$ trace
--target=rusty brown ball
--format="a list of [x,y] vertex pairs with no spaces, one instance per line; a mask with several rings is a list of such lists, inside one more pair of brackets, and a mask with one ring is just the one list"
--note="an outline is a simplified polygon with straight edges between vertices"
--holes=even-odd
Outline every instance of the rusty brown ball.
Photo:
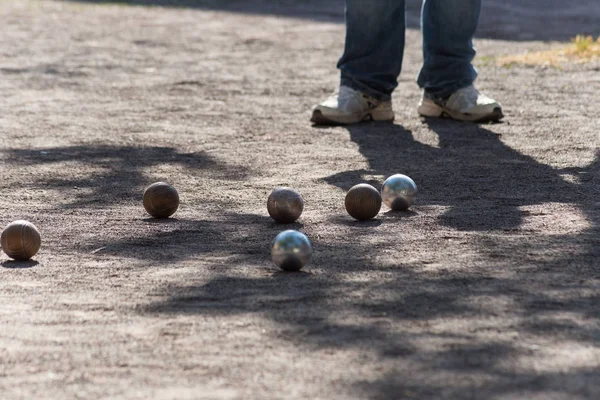
[[354,218],[361,221],[369,220],[375,217],[378,213],[381,207],[382,199],[378,190],[371,185],[363,183],[353,186],[346,195],[345,200],[345,206],[348,213]]
[[37,228],[30,222],[23,220],[17,220],[6,226],[1,235],[0,240],[3,251],[11,258],[20,261],[24,261],[28,260],[38,252],[41,246],[41,237]]
[[179,196],[177,191],[173,186],[163,182],[157,182],[147,187],[144,192],[143,199],[143,204],[145,209],[152,217],[159,218],[167,218],[174,214],[177,210],[179,205]]
[[304,203],[302,196],[299,193],[292,189],[287,187],[279,187],[274,189],[267,199],[267,209],[270,216],[276,221],[280,223],[293,223],[299,218],[303,211]]

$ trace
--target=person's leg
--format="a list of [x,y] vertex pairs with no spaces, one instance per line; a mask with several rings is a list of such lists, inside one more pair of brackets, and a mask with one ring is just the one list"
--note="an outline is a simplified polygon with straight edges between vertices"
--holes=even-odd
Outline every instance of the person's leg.
[[390,97],[397,84],[397,78],[401,70],[405,38],[405,0],[346,0],[346,39],[344,53],[338,63],[338,67],[341,71],[340,89],[324,101],[313,108],[311,121],[316,124],[351,124],[367,120],[382,121],[394,121],[394,115]]
[[503,117],[502,108],[498,102],[478,92],[473,85],[478,74],[472,64],[475,53],[472,40],[477,27],[481,6],[481,0],[424,0],[422,12],[423,53],[424,63],[418,78],[418,85],[425,90],[417,112],[427,117],[446,117],[466,121],[497,121]]
[[424,63],[418,78],[418,85],[435,98],[444,98],[449,96],[457,90],[469,86],[475,81],[477,74],[471,63],[475,55],[472,39],[477,28],[481,6],[481,0],[424,0],[423,4],[421,20],[423,39],[423,53]]
[[390,100],[392,91],[397,87],[397,78],[401,70],[405,40],[405,0],[346,0],[346,36],[344,53],[338,63],[338,67],[341,71],[341,85],[353,88],[369,95],[379,100]]

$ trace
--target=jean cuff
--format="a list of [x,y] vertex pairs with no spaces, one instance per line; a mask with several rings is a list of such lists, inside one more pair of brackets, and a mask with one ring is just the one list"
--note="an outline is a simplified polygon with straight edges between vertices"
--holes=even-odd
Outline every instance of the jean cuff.
[[371,88],[347,75],[342,73],[341,77],[340,86],[346,86],[358,91],[359,91],[380,101],[391,101],[391,94],[386,94]]

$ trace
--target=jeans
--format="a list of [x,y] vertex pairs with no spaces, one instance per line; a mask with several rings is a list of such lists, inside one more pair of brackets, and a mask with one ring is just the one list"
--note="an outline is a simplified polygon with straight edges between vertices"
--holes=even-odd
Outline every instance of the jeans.
[[[361,91],[380,100],[389,100],[393,91],[397,86],[397,78],[401,71],[405,41],[405,0],[346,0],[346,37],[344,53],[337,66],[341,71],[341,84]],[[475,55],[472,39],[477,27],[481,6],[481,0],[424,0],[422,5],[421,26],[423,37],[423,55],[424,63],[417,79],[417,84],[433,97],[442,98],[447,97],[457,90],[470,85],[475,81],[477,74],[471,63]]]

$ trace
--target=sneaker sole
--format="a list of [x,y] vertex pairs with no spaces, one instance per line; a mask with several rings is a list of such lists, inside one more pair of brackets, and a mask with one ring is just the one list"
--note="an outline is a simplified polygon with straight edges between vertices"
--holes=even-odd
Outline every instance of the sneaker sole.
[[447,118],[460,121],[480,123],[491,122],[499,122],[504,116],[501,108],[499,107],[494,108],[492,112],[483,116],[478,116],[469,114],[455,113],[449,110],[436,105],[423,105],[418,108],[419,114],[424,117],[439,118]]
[[383,122],[393,122],[395,117],[394,115],[389,116],[389,114],[387,113],[368,112],[363,115],[352,115],[348,117],[340,117],[335,119],[327,117],[319,110],[314,110],[312,116],[310,120],[313,124],[318,125],[348,125],[357,123],[370,121]]

